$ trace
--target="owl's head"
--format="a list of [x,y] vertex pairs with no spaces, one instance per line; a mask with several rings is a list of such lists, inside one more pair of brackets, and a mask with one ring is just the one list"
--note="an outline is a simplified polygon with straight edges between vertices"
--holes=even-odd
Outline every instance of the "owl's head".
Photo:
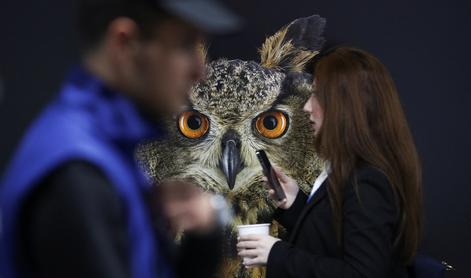
[[168,177],[190,179],[207,190],[223,194],[229,198],[236,211],[238,222],[251,223],[270,220],[272,207],[261,181],[263,175],[255,153],[259,149],[265,150],[271,162],[296,179],[306,190],[318,173],[320,164],[313,147],[314,135],[307,116],[302,110],[303,106],[311,92],[312,76],[304,71],[306,67],[320,49],[324,41],[321,35],[326,21],[316,15],[296,20],[267,39],[259,51],[261,58],[260,62],[221,59],[207,63],[207,76],[192,89],[189,106],[176,117],[166,120],[168,135],[165,140],[153,142],[143,145],[138,152],[138,157],[150,175],[158,182]]

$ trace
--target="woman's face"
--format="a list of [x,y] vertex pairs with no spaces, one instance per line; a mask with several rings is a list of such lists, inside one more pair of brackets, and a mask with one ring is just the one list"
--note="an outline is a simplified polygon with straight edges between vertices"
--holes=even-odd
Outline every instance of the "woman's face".
[[[314,134],[317,135],[322,126],[323,120],[323,114],[324,114],[319,102],[314,92],[307,101],[304,106],[303,110],[308,113],[310,114],[309,118],[312,126],[314,130]],[[314,82],[314,86],[315,88],[315,84]]]

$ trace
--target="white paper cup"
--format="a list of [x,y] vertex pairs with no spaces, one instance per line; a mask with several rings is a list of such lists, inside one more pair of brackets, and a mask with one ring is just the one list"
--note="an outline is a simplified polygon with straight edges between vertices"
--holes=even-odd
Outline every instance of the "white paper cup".
[[269,235],[269,231],[270,223],[265,223],[263,224],[241,225],[238,225],[237,227],[239,236],[252,235],[252,234],[263,235]]

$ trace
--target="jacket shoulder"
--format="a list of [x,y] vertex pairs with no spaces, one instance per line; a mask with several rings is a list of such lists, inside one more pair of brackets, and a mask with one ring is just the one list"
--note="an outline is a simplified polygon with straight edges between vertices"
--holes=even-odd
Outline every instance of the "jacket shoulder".
[[389,203],[394,203],[395,198],[395,194],[390,182],[388,178],[385,173],[381,170],[373,166],[369,165],[363,165],[354,170],[352,181],[346,188],[346,192],[347,196],[349,193],[354,194],[359,198],[363,196],[373,196],[380,197],[383,201],[387,201]]
[[354,170],[353,176],[354,180],[358,181],[359,182],[373,182],[376,184],[381,184],[389,186],[389,181],[386,175],[383,171],[378,168],[371,165],[362,165]]

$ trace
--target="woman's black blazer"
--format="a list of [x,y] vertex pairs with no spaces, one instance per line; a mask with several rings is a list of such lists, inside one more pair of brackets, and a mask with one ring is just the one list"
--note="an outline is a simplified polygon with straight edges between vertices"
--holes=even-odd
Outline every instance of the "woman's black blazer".
[[286,210],[278,209],[275,214],[275,219],[287,229],[289,237],[286,241],[279,241],[275,243],[270,252],[267,264],[267,278],[286,277],[315,277],[319,278],[336,277],[373,277],[377,278],[398,277],[408,277],[406,267],[400,263],[399,257],[395,250],[394,245],[399,216],[393,191],[385,175],[378,170],[368,166],[364,166],[354,171],[356,178],[356,190],[353,184],[353,178],[345,188],[342,213],[341,245],[337,239],[334,224],[332,211],[328,195],[328,178],[319,188],[308,204],[306,195],[301,190],[290,209]]

